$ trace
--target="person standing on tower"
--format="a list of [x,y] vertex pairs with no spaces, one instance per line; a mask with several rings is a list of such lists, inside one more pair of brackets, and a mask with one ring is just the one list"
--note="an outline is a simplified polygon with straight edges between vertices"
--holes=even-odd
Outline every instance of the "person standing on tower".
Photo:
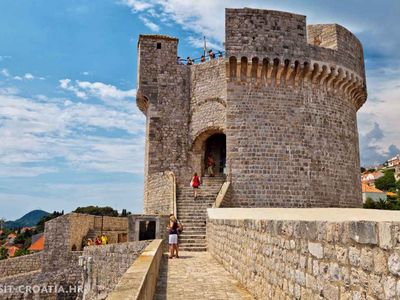
[[216,164],[214,159],[211,153],[208,156],[207,161],[207,165],[208,169],[207,169],[209,177],[214,177],[214,171],[213,169],[215,165]]

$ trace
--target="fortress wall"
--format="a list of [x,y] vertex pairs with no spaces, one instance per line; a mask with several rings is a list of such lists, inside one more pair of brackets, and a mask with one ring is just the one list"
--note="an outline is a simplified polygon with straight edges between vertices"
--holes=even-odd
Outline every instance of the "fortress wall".
[[147,200],[144,210],[144,214],[164,214],[168,215],[172,212],[171,201],[173,194],[173,178],[164,172],[156,173],[148,177],[147,192],[148,193],[146,198]]
[[211,99],[200,104],[196,107],[193,110],[190,127],[190,138],[193,143],[196,138],[200,134],[209,129],[214,129],[218,130],[225,131],[226,125],[226,108],[225,102],[218,101],[215,99]]
[[93,261],[92,266],[84,283],[84,292],[86,299],[105,299],[109,293],[113,290],[122,276],[151,241],[137,241],[126,243],[102,246],[93,246],[85,248],[83,254],[86,260],[90,257]]
[[[3,290],[0,289],[0,299],[9,300],[52,300],[61,298],[65,300],[76,300],[78,295],[81,295],[81,290],[80,283],[82,276],[82,268],[78,266],[78,257],[83,253],[78,251],[74,252],[68,251],[59,256],[54,257],[50,256],[46,253],[42,253],[41,269],[40,270],[17,274],[0,279],[0,287],[3,287]],[[60,288],[56,292],[56,287]],[[26,258],[24,256],[20,258]]]
[[[365,82],[365,71],[363,49],[362,44],[355,35],[345,28],[337,24],[321,24],[317,25],[308,25],[307,30],[309,46],[309,56],[312,60],[323,61],[331,65],[335,65],[342,66],[357,73]],[[318,44],[320,40],[322,44]]]
[[400,217],[398,212],[355,209],[340,209],[333,211],[329,209],[284,209],[280,210],[268,209],[237,209],[233,211],[229,209],[209,209],[209,219],[207,223],[207,231],[208,251],[237,279],[258,299],[400,299]]
[[0,279],[6,277],[19,274],[24,273],[40,270],[41,266],[42,256],[42,252],[32,254],[23,256],[11,258],[4,260],[0,260]]
[[206,100],[211,99],[217,98],[222,99],[226,101],[226,77],[225,60],[221,58],[217,59],[203,63],[190,66],[190,75],[191,85],[190,90],[191,96],[190,103],[192,109]]
[[227,159],[232,192],[232,206],[250,207],[360,207],[362,203],[359,176],[358,134],[356,120],[356,109],[349,99],[339,91],[335,93],[320,89],[307,83],[296,88],[277,86],[266,87],[258,85],[230,82],[228,86],[227,121]]
[[226,9],[226,14],[225,18],[226,26],[226,41],[225,46],[228,57],[235,56],[240,60],[241,56],[245,55],[251,59],[251,57],[260,57],[272,55],[291,57],[303,57],[307,50],[306,25],[306,17],[304,16],[285,12],[257,9],[243,8],[245,9]]
[[193,144],[194,139],[201,133],[211,128],[223,130],[225,129],[225,117],[226,95],[226,74],[225,59],[217,59],[201,64],[190,66],[191,74],[191,87],[190,110],[191,114],[189,134],[190,132],[190,140]]
[[280,59],[281,64],[286,59],[294,61],[322,61],[328,64],[341,66],[355,72],[365,80],[365,75],[363,51],[362,45],[355,35],[342,26],[335,24],[306,25],[306,17],[304,16],[285,12],[255,9],[247,8],[243,9],[226,9],[226,51],[228,57],[235,56],[239,62],[243,55],[251,61],[253,57],[258,57],[261,62],[264,57]]

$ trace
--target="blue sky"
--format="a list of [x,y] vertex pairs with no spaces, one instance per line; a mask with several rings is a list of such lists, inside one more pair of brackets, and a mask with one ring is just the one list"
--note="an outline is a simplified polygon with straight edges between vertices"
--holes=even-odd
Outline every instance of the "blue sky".
[[14,219],[33,209],[60,210],[70,211],[78,206],[91,205],[109,205],[120,210],[125,208],[133,212],[141,212],[143,192],[144,117],[136,108],[135,99],[137,37],[141,33],[159,33],[180,37],[180,56],[198,56],[204,33],[212,47],[220,47],[224,38],[224,7],[257,7],[289,11],[307,15],[309,23],[340,23],[356,33],[364,45],[369,93],[369,100],[359,113],[360,148],[362,163],[366,165],[383,161],[400,150],[400,103],[399,99],[400,91],[400,39],[399,26],[400,4],[395,1],[285,1],[225,1],[153,0],[51,1],[47,0],[27,1],[0,0],[0,217]]

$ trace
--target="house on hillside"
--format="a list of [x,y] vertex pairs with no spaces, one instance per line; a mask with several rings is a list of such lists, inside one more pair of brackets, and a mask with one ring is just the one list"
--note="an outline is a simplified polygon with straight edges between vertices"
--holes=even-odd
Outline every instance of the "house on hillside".
[[364,183],[368,185],[373,186],[375,185],[375,181],[380,178],[384,176],[384,173],[379,171],[374,171],[376,172],[366,173],[365,173],[361,175],[361,179],[362,183]]
[[397,155],[392,158],[388,160],[388,167],[394,167],[400,165],[400,154]]
[[395,165],[395,178],[396,180],[400,180],[400,165],[399,163],[396,167]]
[[28,249],[29,251],[36,252],[41,251],[44,249],[44,245],[45,239],[44,233],[40,233],[33,236],[32,237],[32,241],[31,245]]
[[14,241],[17,236],[17,234],[13,232],[9,234],[8,235],[6,240],[6,244],[10,245],[14,244]]
[[372,200],[377,202],[380,200],[387,200],[387,196],[386,193],[376,188],[365,183],[362,183],[362,195],[363,203],[365,203],[367,199],[367,198],[371,198]]
[[19,250],[20,250],[20,248],[16,246],[5,246],[5,247],[8,251],[8,256],[10,257],[14,257],[16,252]]
[[20,231],[22,233],[26,233],[24,232],[29,231],[33,230],[33,227],[23,227]]

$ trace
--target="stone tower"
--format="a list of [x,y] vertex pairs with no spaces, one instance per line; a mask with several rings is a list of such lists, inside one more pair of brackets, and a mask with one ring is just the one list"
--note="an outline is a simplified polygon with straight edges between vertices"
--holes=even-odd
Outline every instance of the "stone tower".
[[358,136],[356,114],[367,98],[362,44],[354,35],[342,26],[335,24],[306,26],[306,16],[275,11],[244,8],[246,9],[226,9],[226,57],[190,66],[176,64],[178,39],[159,35],[140,35],[138,45],[138,82],[137,104],[146,116],[145,187],[145,213],[171,212],[171,204],[167,197],[168,174],[175,174],[177,190],[188,186],[193,172],[205,176],[205,157],[211,152],[218,163],[214,170],[231,183],[229,201],[225,204],[235,207],[360,207],[361,202]]

